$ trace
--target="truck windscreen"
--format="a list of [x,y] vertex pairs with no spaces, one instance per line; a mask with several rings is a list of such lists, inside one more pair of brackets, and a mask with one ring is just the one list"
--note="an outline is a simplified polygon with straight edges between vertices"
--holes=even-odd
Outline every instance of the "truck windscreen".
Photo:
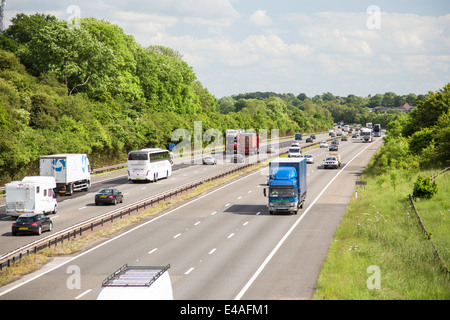
[[295,197],[295,189],[293,188],[281,188],[272,187],[269,191],[269,197],[274,198],[291,198]]

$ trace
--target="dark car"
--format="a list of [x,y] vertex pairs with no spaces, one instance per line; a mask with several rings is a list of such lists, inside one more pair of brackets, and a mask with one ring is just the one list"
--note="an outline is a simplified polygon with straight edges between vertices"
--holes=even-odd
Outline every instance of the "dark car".
[[312,143],[313,142],[313,138],[309,137],[306,139],[306,143]]
[[244,162],[244,158],[242,154],[234,154],[231,158],[231,162],[236,163],[242,163]]
[[333,139],[331,143],[331,144],[335,144],[338,145],[339,144],[339,140],[337,139]]
[[343,136],[341,139],[341,141],[347,141],[348,140],[347,136]]
[[12,235],[14,236],[20,233],[34,233],[40,235],[44,231],[52,231],[53,224],[50,218],[41,213],[34,213],[32,214],[24,214],[20,215],[17,219],[12,225]]
[[329,151],[338,151],[338,145],[336,144],[331,144],[329,147]]
[[122,193],[118,190],[114,188],[106,188],[98,191],[98,192],[95,196],[95,205],[98,205],[102,203],[114,204],[115,206],[118,202],[122,203],[123,201],[123,197]]
[[316,135],[313,134],[309,136],[313,139],[316,139]]

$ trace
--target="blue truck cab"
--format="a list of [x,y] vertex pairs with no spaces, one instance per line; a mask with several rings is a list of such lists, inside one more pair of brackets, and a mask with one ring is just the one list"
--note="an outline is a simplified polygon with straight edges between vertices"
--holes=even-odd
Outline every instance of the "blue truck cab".
[[268,203],[269,213],[285,212],[297,214],[298,210],[302,208],[306,198],[307,188],[306,178],[307,174],[306,158],[279,158],[269,162],[269,174],[268,185],[269,187],[264,189],[264,194],[268,199]]

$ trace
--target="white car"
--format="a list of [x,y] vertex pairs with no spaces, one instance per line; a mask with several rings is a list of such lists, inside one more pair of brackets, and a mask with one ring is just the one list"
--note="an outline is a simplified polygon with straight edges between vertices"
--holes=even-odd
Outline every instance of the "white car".
[[304,154],[304,156],[303,156],[306,160],[307,163],[314,163],[314,156],[311,154]]
[[210,164],[215,165],[217,162],[215,157],[211,155],[212,156],[205,156],[203,159],[203,164]]
[[300,145],[300,143],[298,141],[294,140],[291,145],[291,147],[299,147]]
[[321,143],[320,141],[320,148],[328,148],[329,146],[327,142],[326,141],[322,141]]

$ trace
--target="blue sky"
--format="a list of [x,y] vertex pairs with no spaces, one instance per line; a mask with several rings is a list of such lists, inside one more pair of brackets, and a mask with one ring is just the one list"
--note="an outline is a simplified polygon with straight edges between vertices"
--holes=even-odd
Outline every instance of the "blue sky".
[[[218,98],[240,93],[259,91],[269,91],[294,94],[305,93],[310,97],[327,92],[342,96],[353,94],[364,96],[392,91],[398,94],[414,93],[419,94],[438,90],[450,81],[450,0],[399,0],[387,1],[345,0],[341,1],[323,0],[308,1],[278,0],[157,0],[144,1],[102,0],[54,1],[7,0],[4,23],[6,28],[12,17],[21,12],[32,14],[36,12],[51,14],[62,20],[67,20],[73,14],[107,20],[122,27],[127,34],[133,35],[138,43],[145,47],[151,45],[164,45],[179,51],[205,87]],[[77,7],[76,13],[67,9]]]

